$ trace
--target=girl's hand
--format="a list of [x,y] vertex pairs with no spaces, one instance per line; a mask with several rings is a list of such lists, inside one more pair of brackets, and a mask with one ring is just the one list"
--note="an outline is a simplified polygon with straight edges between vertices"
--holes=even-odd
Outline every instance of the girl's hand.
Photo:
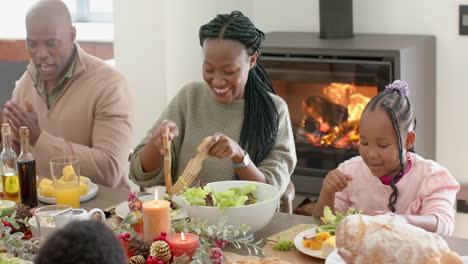
[[218,132],[213,135],[211,141],[205,146],[204,151],[208,151],[209,155],[220,159],[228,158],[232,159],[234,163],[241,163],[244,156],[244,150],[240,147],[238,143],[227,136],[223,134]]
[[[163,142],[163,137],[168,137],[170,141],[171,140],[172,140],[179,135],[179,131],[175,122],[171,120],[162,120],[157,123],[154,127],[151,140],[152,145],[153,143],[163,156],[164,153]],[[169,132],[168,136],[166,130],[166,128]]]
[[345,174],[336,168],[335,170],[330,171],[325,178],[323,182],[322,190],[323,190],[328,193],[335,193],[341,191],[348,186],[348,181],[349,181],[353,180],[351,176]]

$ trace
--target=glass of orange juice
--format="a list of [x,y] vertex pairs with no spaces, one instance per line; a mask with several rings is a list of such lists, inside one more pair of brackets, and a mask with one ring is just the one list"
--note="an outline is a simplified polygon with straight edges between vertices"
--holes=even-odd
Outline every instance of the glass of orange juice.
[[51,158],[50,163],[51,173],[55,188],[56,202],[57,205],[67,205],[73,208],[80,208],[80,168],[79,157],[75,156],[60,156],[62,157]]

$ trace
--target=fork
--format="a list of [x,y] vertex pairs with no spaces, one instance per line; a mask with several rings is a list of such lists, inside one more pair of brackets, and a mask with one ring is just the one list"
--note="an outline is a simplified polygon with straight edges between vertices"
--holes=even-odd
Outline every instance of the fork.
[[166,127],[166,135],[163,139],[164,159],[164,168],[165,184],[168,194],[170,189],[171,191],[172,185],[172,181],[171,170],[172,166],[171,147],[171,140],[169,140],[169,135],[170,131],[169,127]]
[[200,171],[201,170],[203,161],[209,156],[207,152],[203,150],[207,144],[208,144],[212,137],[210,136],[205,138],[197,148],[197,154],[194,158],[190,160],[183,172],[177,181],[172,187],[168,193],[173,194],[178,194],[182,191],[185,186],[189,186],[194,180]]

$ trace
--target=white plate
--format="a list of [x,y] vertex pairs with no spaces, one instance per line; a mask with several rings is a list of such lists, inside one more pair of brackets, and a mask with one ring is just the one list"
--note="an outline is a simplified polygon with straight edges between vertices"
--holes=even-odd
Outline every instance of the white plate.
[[345,264],[344,260],[340,257],[337,251],[337,249],[336,249],[330,253],[330,254],[326,259],[325,264]]
[[[174,215],[170,218],[173,220],[182,219],[188,217],[185,207],[183,207],[183,197],[181,196],[173,196],[173,198],[174,202],[175,202],[181,206],[179,213],[180,214]],[[118,217],[122,218],[122,219],[126,217],[130,212],[127,201],[125,201],[121,203],[115,208],[115,212]],[[147,201],[154,200],[154,195],[145,195],[138,198],[142,201]],[[162,197],[158,198],[162,200]]]
[[313,250],[304,246],[302,242],[303,241],[303,237],[307,235],[311,235],[316,234],[316,227],[303,231],[296,236],[294,240],[294,244],[296,248],[297,249],[303,253],[310,256],[322,259],[326,259],[326,257],[322,255],[322,254],[321,250]]
[[[80,202],[84,202],[89,200],[95,197],[97,194],[99,188],[97,184],[91,183],[91,188],[89,188],[88,193],[85,195],[80,196]],[[44,203],[51,204],[56,204],[56,198],[52,198],[43,196],[44,195],[39,194],[39,189],[38,192],[38,200]]]

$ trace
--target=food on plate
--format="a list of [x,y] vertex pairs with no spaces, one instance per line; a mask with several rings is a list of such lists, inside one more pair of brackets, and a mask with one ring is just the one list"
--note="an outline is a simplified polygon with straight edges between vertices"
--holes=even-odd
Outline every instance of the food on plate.
[[302,243],[304,246],[313,250],[320,250],[322,246],[322,245],[327,239],[331,237],[330,233],[326,232],[321,232],[312,238],[303,240]]
[[38,193],[46,197],[55,197],[55,191],[52,180],[48,179],[43,179],[39,184]]
[[345,217],[353,214],[357,214],[361,213],[361,211],[354,208],[349,208],[345,215],[341,214],[340,212],[336,212],[336,215],[334,215],[330,207],[325,205],[324,210],[324,216],[320,218],[324,223],[324,225],[320,226],[317,228],[317,232],[327,232],[334,236],[336,229],[340,223]]
[[328,238],[322,243],[321,248],[322,255],[325,257],[328,257],[329,254],[336,249],[336,236],[332,236]]
[[408,224],[403,221],[391,216],[385,215],[370,216],[364,215],[352,215],[345,218],[338,227],[336,231],[336,245],[338,249],[338,253],[346,263],[364,264],[365,263],[379,263],[384,264],[388,263],[397,264],[409,263],[418,264],[425,264],[429,263],[434,264],[462,263],[460,258],[456,253],[451,252],[445,240],[440,236],[415,226]]
[[213,206],[218,207],[222,210],[227,207],[233,207],[254,204],[259,202],[253,194],[256,189],[256,184],[251,183],[241,187],[231,188],[226,191],[220,192],[216,192],[209,187],[202,187],[192,188],[186,189],[183,195],[188,202],[192,205]]
[[[55,190],[53,181],[45,178],[41,180],[39,184],[38,191],[39,194],[46,197],[53,198],[55,197]],[[86,177],[82,176],[80,176],[80,195],[82,196],[88,194],[90,188],[92,187],[92,183],[90,179]],[[68,173],[72,173],[73,168],[70,169],[72,170],[65,171],[65,167],[63,170],[68,175],[64,175],[58,180],[60,181],[64,181],[69,177],[73,177]]]
[[62,170],[62,175],[64,175],[60,178],[63,179],[65,181],[73,181],[76,176],[76,173],[72,165],[66,165],[68,166],[64,166]]

